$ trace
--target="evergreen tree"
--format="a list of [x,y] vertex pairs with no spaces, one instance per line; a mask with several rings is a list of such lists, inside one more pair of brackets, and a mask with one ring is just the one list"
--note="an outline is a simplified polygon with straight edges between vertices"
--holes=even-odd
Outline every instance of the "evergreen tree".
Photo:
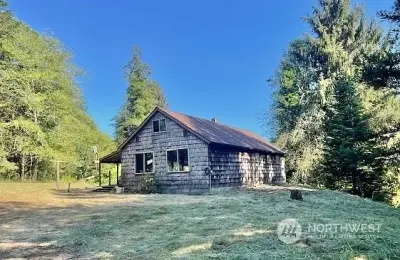
[[375,163],[380,166],[382,172],[383,172],[381,185],[383,190],[400,197],[400,100],[399,96],[400,90],[400,55],[399,48],[400,40],[399,36],[400,28],[400,0],[395,0],[392,10],[388,11],[382,11],[377,14],[382,18],[393,24],[381,45],[381,48],[366,57],[367,62],[363,72],[363,80],[373,87],[364,94],[367,97],[368,103],[373,115],[371,125],[374,130],[376,147],[375,149],[376,157]]
[[[322,184],[334,188],[347,189],[350,185],[353,193],[365,196],[371,196],[373,190],[386,189],[395,190],[394,186],[400,187],[400,145],[399,130],[400,122],[399,75],[398,32],[395,28],[389,35],[383,37],[380,29],[375,23],[366,21],[361,6],[350,7],[350,0],[320,0],[313,10],[313,14],[305,19],[314,33],[292,43],[282,61],[275,80],[273,82],[276,87],[275,107],[277,142],[287,150],[287,160],[288,172],[294,175],[294,180]],[[381,13],[392,21],[397,20],[398,2],[392,12]]]
[[370,142],[373,136],[368,124],[368,116],[364,113],[364,109],[359,95],[353,82],[342,80],[338,80],[334,89],[334,101],[331,107],[327,109],[326,118],[324,123],[325,135],[324,157],[322,171],[326,187],[335,188],[347,189],[350,185],[352,194],[367,196],[371,196],[376,184],[378,183],[378,177],[372,174],[376,171],[371,170],[370,160],[369,160],[371,152]]
[[122,143],[144,120],[156,106],[166,108],[167,106],[166,100],[162,90],[156,82],[150,79],[150,73],[151,75],[150,67],[141,60],[141,52],[139,48],[135,46],[133,50],[133,54],[131,59],[125,67],[126,72],[125,75],[128,85],[125,103],[115,118],[115,129],[116,139],[118,143]]
[[365,54],[370,53],[379,48],[379,41],[382,33],[375,23],[366,21],[363,10],[359,5],[351,9],[349,0],[320,0],[317,7],[313,8],[313,14],[304,19],[309,25],[313,34],[293,42],[289,47],[288,51],[282,60],[274,84],[277,88],[275,99],[276,131],[278,135],[277,141],[287,152],[287,166],[289,172],[293,172],[295,180],[299,181],[314,182],[319,181],[318,173],[323,156],[324,142],[324,122],[326,118],[326,112],[334,100],[333,95],[336,82],[339,78],[357,78],[365,62]]

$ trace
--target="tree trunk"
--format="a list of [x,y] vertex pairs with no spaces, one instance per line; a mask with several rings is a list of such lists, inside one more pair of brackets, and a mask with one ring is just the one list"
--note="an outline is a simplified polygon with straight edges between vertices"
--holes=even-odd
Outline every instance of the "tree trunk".
[[32,181],[33,177],[32,171],[33,165],[33,156],[32,155],[28,156],[30,157],[30,161],[29,172],[29,176],[28,176]]
[[37,157],[35,155],[33,163],[33,178],[36,182],[37,181],[39,180],[38,171],[38,165],[39,161]]
[[20,160],[20,180],[24,180],[25,178],[25,157],[22,153]]
[[352,192],[355,196],[357,193],[357,183],[355,174],[353,172],[352,177]]

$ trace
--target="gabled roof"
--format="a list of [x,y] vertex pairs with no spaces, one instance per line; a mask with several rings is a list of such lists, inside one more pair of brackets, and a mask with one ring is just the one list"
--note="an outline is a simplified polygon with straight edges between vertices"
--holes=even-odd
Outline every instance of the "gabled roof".
[[150,119],[156,112],[160,112],[207,143],[210,144],[217,144],[237,147],[246,149],[278,154],[284,154],[284,152],[263,138],[249,131],[235,128],[209,120],[191,116],[167,110],[157,107],[153,111],[131,136],[121,144],[118,150],[121,150],[140,130]]

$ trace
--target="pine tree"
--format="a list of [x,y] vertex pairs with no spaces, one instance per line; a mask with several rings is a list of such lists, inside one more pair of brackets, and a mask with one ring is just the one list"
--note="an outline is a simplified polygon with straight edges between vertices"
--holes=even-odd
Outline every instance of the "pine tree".
[[150,79],[151,72],[150,67],[141,60],[141,52],[139,48],[134,46],[132,58],[125,67],[126,72],[125,76],[127,80],[128,85],[125,103],[115,118],[115,129],[116,139],[118,143],[122,143],[131,133],[137,129],[137,128],[156,106],[166,108],[167,106],[166,100],[162,90],[156,82]]
[[349,185],[353,194],[371,196],[372,186],[379,181],[375,178],[371,178],[370,161],[368,160],[370,151],[370,141],[373,135],[368,124],[368,117],[365,113],[354,83],[346,80],[339,80],[335,86],[334,95],[335,100],[332,105],[327,111],[327,115],[324,127],[326,132],[325,139],[323,169],[325,177],[325,183],[327,187],[346,189]]
[[326,119],[326,114],[334,101],[334,89],[337,84],[336,81],[342,78],[354,78],[358,80],[360,73],[365,62],[365,54],[370,53],[379,48],[379,43],[382,33],[375,23],[367,21],[361,6],[351,7],[350,0],[318,0],[318,6],[313,8],[313,13],[305,19],[313,33],[299,40],[295,40],[290,46],[288,51],[282,60],[275,82],[277,88],[275,102],[275,111],[278,139],[278,143],[287,150],[287,162],[288,170],[294,173],[295,181],[318,182],[320,165],[323,159],[324,139],[324,123]]

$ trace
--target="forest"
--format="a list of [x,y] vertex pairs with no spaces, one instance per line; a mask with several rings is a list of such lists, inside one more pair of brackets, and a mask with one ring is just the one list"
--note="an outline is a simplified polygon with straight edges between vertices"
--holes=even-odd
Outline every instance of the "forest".
[[[286,151],[286,171],[290,182],[341,190],[364,197],[379,196],[394,203],[400,192],[400,108],[399,89],[400,71],[399,64],[400,0],[395,0],[392,10],[382,10],[372,20],[367,17],[362,5],[352,5],[350,0],[318,0],[311,13],[303,20],[309,27],[310,33],[302,35],[292,41],[286,49],[275,74],[268,81],[275,92],[273,105],[264,121],[273,128],[275,142]],[[84,99],[76,81],[85,73],[72,62],[72,53],[54,37],[37,32],[13,16],[5,1],[0,1],[0,179],[21,180],[45,180],[54,178],[54,162],[61,161],[63,176],[75,179],[95,175],[92,147],[96,146],[101,156],[113,151],[132,132],[156,106],[167,107],[167,101],[162,89],[151,77],[151,68],[142,61],[140,47],[134,47],[131,59],[124,68],[127,88],[124,104],[113,120],[115,128],[115,140],[99,130],[87,112]],[[383,23],[388,23],[390,28],[384,30]]]
[[[286,160],[287,174],[292,182],[342,190],[364,197],[377,197],[399,203],[397,195],[400,191],[400,133],[399,64],[400,58],[399,47],[400,1],[396,0],[392,10],[382,10],[374,20],[367,19],[362,5],[352,6],[350,0],[319,0],[312,13],[304,19],[312,33],[303,36],[291,42],[283,56],[276,74],[269,82],[275,90],[273,110],[274,114],[274,129],[276,133],[276,142],[287,151]],[[389,30],[385,31],[380,23],[373,20],[385,22],[390,24]]]
[[92,175],[94,170],[93,155],[93,146],[96,146],[101,155],[111,151],[116,147],[113,141],[107,134],[101,132],[87,113],[84,100],[80,89],[77,84],[77,79],[82,76],[83,71],[71,62],[72,53],[53,37],[38,33],[22,22],[17,20],[7,8],[7,4],[0,0],[0,175],[1,179],[20,180],[41,180],[54,179],[56,161],[60,161],[62,177],[75,179]]
[[[114,119],[116,140],[99,130],[87,112],[84,99],[77,82],[84,75],[84,71],[72,63],[72,53],[54,37],[35,31],[27,25],[15,18],[5,1],[0,0],[0,142],[0,179],[41,181],[55,179],[56,165],[59,161],[61,178],[73,180],[97,175],[94,151],[98,151],[100,157],[112,152],[144,119],[156,106],[167,107],[165,97],[157,83],[149,78],[151,72],[149,66],[141,61],[141,50],[134,46],[132,58],[125,67],[126,79],[128,85],[126,102]],[[101,173],[106,177],[110,169],[115,179],[115,168],[106,166]]]

